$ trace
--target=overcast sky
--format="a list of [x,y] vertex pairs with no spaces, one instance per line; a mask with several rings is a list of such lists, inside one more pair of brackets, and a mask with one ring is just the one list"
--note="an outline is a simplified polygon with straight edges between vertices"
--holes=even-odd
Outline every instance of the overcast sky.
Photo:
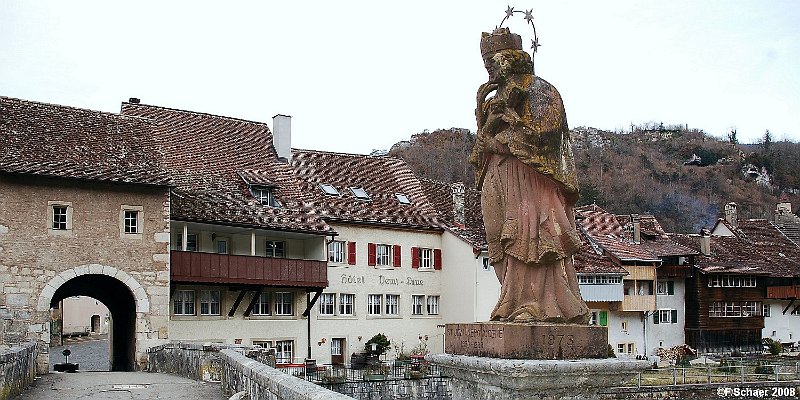
[[[142,103],[268,122],[277,113],[293,115],[293,147],[354,153],[383,149],[426,129],[460,127],[476,130],[473,113],[476,88],[486,80],[478,45],[481,31],[490,31],[502,21],[507,4],[518,10],[532,9],[541,47],[535,58],[536,72],[562,92],[570,126],[590,126],[615,131],[651,121],[688,125],[722,137],[734,126],[742,143],[756,141],[768,128],[776,139],[800,140],[800,0],[748,1],[744,0],[596,1],[285,1],[220,2],[184,1],[37,1],[7,0],[0,2],[0,95],[113,112],[129,97],[141,97]],[[527,48],[533,33],[520,14],[505,25],[521,35]]]

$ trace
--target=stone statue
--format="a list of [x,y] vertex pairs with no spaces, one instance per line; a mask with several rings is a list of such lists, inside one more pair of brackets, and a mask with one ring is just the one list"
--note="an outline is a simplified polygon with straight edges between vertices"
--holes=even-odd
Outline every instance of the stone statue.
[[492,321],[586,323],[588,319],[588,309],[580,295],[572,258],[580,245],[573,214],[573,206],[577,198],[577,184],[565,111],[560,94],[552,85],[532,73],[533,67],[530,55],[522,49],[520,36],[512,33],[506,28],[499,28],[490,33],[483,33],[480,46],[489,81],[480,86],[477,93],[476,117],[478,128],[477,140],[469,160],[476,168],[490,257],[501,284],[501,296],[491,315]]

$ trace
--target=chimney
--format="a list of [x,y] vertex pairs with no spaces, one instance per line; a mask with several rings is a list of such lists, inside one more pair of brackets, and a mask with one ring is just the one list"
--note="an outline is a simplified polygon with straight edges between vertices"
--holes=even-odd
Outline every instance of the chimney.
[[138,104],[140,103],[140,99],[138,98],[133,97],[129,98],[129,103],[134,104]]
[[710,246],[710,232],[706,229],[702,229],[700,233],[700,250],[703,255],[708,256],[711,254]]
[[725,218],[728,223],[734,228],[738,227],[737,204],[734,202],[730,202],[725,205]]
[[465,209],[464,205],[465,185],[461,182],[456,182],[451,184],[452,199],[453,209],[453,214],[454,222],[458,225],[462,227],[465,225]]
[[631,214],[630,216],[632,225],[633,227],[633,239],[635,243],[640,243],[641,241],[641,237],[640,218],[639,214]]
[[278,160],[286,163],[291,162],[291,116],[278,114],[273,117],[273,144],[277,153]]

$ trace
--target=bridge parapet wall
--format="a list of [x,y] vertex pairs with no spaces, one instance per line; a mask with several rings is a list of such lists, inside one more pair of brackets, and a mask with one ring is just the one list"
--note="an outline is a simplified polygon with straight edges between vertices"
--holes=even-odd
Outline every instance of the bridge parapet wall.
[[27,342],[12,347],[0,346],[0,379],[2,382],[2,388],[0,388],[0,400],[6,400],[11,399],[18,395],[33,382],[36,376],[36,360],[39,353],[39,343],[35,342]]
[[228,395],[243,391],[249,394],[251,400],[352,400],[352,397],[340,394],[273,368],[274,364],[274,357],[266,356],[256,348],[227,345],[174,342],[153,347],[147,350],[148,372],[167,373],[204,381],[221,382],[222,388]]

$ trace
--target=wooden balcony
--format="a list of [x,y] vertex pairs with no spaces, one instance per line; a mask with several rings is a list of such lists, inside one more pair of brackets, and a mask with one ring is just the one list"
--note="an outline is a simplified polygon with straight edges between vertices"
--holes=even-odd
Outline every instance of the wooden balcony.
[[327,262],[323,261],[222,254],[210,253],[177,251],[173,250],[170,256],[171,261],[170,274],[172,282],[193,283],[246,284],[268,286],[286,286],[316,288],[324,288],[328,286],[327,273]]
[[656,309],[656,295],[625,295],[622,302],[622,306],[620,311],[651,311]]
[[799,297],[798,294],[800,294],[800,286],[767,286],[767,299],[795,299]]

